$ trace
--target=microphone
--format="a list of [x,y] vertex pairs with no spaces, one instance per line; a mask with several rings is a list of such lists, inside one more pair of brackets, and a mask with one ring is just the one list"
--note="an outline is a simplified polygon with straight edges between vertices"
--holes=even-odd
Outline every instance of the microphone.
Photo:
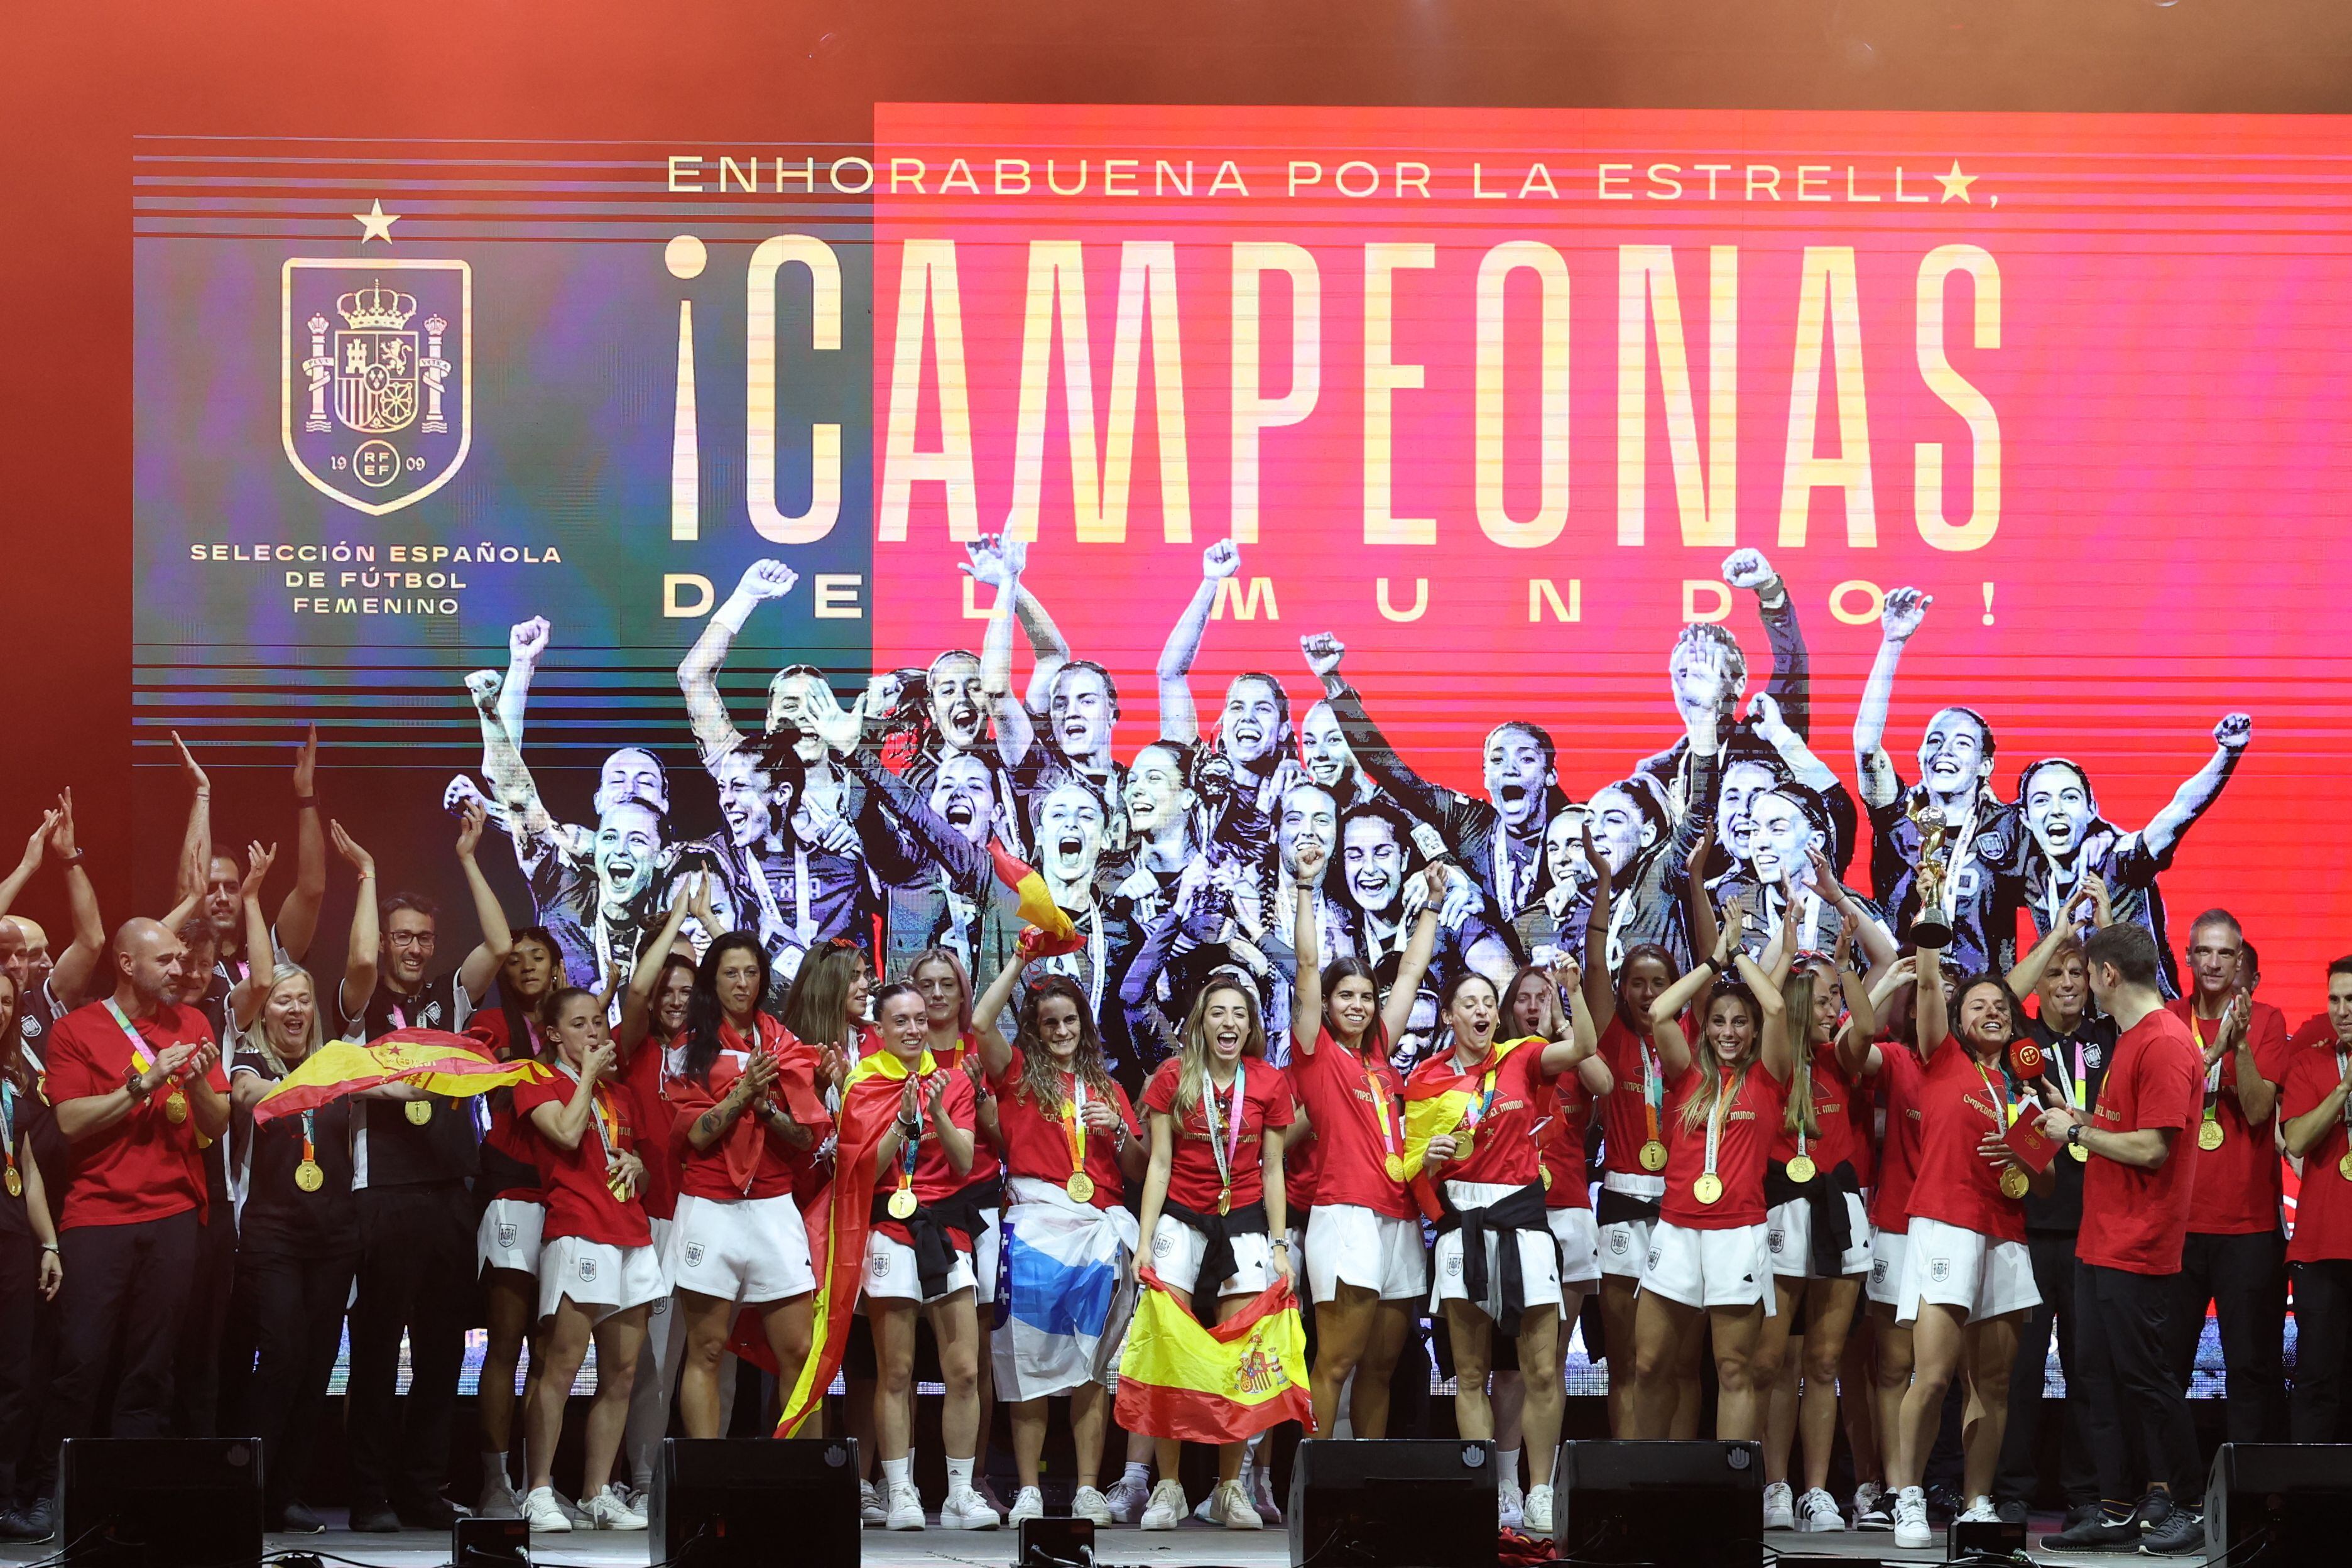
[[2009,1053],[2010,1064],[2020,1079],[2030,1080],[2042,1077],[2047,1062],[2047,1057],[2036,1041],[2022,1037],[2011,1041]]

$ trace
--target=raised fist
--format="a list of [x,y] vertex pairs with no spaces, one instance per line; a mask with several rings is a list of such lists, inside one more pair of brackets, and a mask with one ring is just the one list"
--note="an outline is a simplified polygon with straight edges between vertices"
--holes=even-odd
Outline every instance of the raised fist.
[[797,581],[797,574],[782,561],[771,558],[758,561],[746,570],[739,582],[737,592],[756,600],[777,599],[788,593]]
[[551,627],[545,616],[536,616],[516,624],[510,628],[509,642],[509,655],[512,661],[526,665],[534,664],[547,649]]
[[1328,677],[1337,671],[1344,656],[1344,644],[1331,633],[1321,632],[1301,637],[1301,647],[1311,672],[1319,679]]
[[1205,580],[1215,581],[1232,577],[1237,572],[1240,563],[1240,552],[1232,540],[1220,540],[1204,551],[1202,560],[1202,575]]
[[1773,580],[1775,574],[1767,559],[1760,551],[1751,548],[1743,548],[1732,552],[1724,561],[1721,570],[1722,578],[1730,586],[1759,592]]
[[2240,712],[2227,715],[2218,723],[2213,731],[2214,741],[2223,749],[2233,752],[2242,750],[2251,740],[2252,721],[2250,714]]

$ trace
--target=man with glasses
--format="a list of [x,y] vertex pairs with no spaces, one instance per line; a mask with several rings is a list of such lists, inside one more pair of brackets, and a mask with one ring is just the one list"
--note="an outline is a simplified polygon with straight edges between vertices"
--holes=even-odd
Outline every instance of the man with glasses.
[[2203,1110],[2196,1130],[2200,1152],[2180,1275],[2182,1299],[2177,1321],[2176,1366],[2184,1389],[2191,1384],[2208,1300],[2213,1302],[2226,1375],[2228,1438],[2234,1443],[2278,1442],[2285,1437],[2281,1365],[2285,1297],[2284,1245],[2281,1228],[2281,1163],[2274,1147],[2276,1106],[2288,1063],[2287,1032],[2279,1008],[2254,1000],[2243,982],[2246,944],[2237,920],[2218,907],[2199,915],[2191,929],[2187,954],[2191,994],[2166,1005],[2190,1028],[2202,1055]]

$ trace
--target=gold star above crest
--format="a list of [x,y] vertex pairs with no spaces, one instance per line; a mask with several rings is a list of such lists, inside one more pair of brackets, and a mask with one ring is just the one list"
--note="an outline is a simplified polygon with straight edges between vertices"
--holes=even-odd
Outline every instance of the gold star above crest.
[[349,215],[362,226],[362,243],[373,239],[382,239],[388,244],[392,242],[391,226],[403,216],[384,213],[380,198],[373,202],[370,213]]
[[1969,188],[1979,176],[1964,175],[1956,158],[1949,174],[1934,176],[1943,186],[1942,202],[1948,202],[1956,198],[1973,205]]

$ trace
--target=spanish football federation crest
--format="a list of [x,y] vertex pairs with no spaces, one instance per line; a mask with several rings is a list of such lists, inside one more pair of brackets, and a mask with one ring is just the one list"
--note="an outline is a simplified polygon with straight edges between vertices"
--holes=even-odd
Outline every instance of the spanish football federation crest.
[[471,272],[465,260],[292,258],[284,263],[281,293],[281,437],[289,461],[310,484],[347,506],[378,517],[415,502],[442,487],[461,468],[471,444]]

